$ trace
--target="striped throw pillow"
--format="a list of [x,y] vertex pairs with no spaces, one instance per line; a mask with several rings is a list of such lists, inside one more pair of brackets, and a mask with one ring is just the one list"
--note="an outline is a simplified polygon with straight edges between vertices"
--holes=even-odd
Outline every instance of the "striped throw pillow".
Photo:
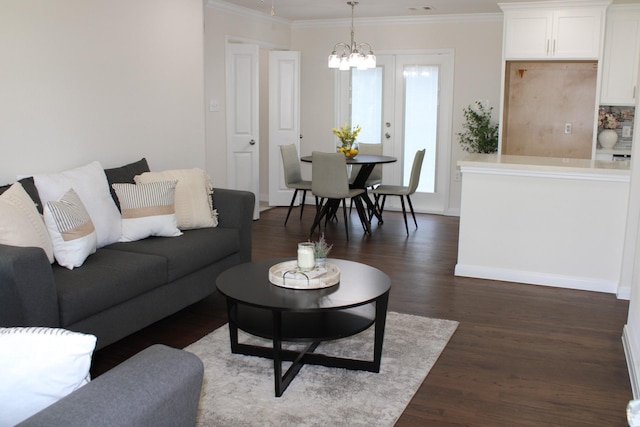
[[53,246],[53,253],[56,260],[60,265],[70,269],[81,266],[89,255],[95,253],[97,244],[97,235],[92,221],[84,205],[75,191],[70,188],[60,199],[47,202],[44,209],[44,218]]
[[177,180],[155,182],[147,184],[133,184],[121,183],[111,184],[118,198],[122,215],[122,233],[119,242],[129,242],[143,239],[150,236],[171,237],[179,236],[183,233],[177,227],[175,211],[175,189]]

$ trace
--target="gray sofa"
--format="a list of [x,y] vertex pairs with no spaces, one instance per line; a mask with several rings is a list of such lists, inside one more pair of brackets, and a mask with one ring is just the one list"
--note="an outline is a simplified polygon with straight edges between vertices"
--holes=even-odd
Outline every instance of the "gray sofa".
[[20,423],[19,427],[51,427],[55,426],[76,427],[186,427],[195,425],[203,378],[203,365],[199,358],[190,353],[161,345],[155,345],[146,349],[72,393]]
[[[70,270],[48,262],[45,252],[39,248],[0,245],[0,326],[38,326],[59,327],[98,336],[96,349],[104,347],[200,300],[214,292],[216,276],[228,268],[251,259],[251,235],[254,198],[253,193],[224,189],[214,189],[213,202],[219,216],[218,227],[187,230],[179,237],[152,237],[134,242],[111,244],[90,255],[81,267]],[[128,166],[106,172],[110,182],[133,182],[133,175],[140,171]],[[23,180],[23,185],[32,198],[37,199],[34,186]]]

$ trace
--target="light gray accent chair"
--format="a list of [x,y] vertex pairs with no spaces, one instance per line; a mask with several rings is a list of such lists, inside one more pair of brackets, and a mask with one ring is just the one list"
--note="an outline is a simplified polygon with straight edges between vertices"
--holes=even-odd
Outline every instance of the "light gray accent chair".
[[311,181],[303,180],[301,174],[300,162],[295,144],[288,145],[281,145],[280,148],[283,165],[285,184],[288,188],[293,189],[294,191],[284,224],[286,225],[297,196],[298,191],[302,191],[302,199],[300,207],[300,218],[301,220],[305,204],[306,192],[312,190],[312,185]]
[[327,220],[334,217],[342,201],[346,235],[347,240],[349,240],[349,234],[347,218],[346,198],[351,198],[356,205],[365,233],[370,233],[370,226],[361,196],[366,192],[362,189],[353,189],[349,187],[349,179],[345,156],[341,153],[326,153],[313,151],[312,156],[312,192],[320,201],[316,208],[316,215],[310,233],[310,237],[314,232],[316,227],[320,227],[320,223],[323,218]]
[[193,427],[196,423],[197,413],[201,392],[204,368],[201,360],[192,353],[157,344],[144,350],[53,404],[20,423],[17,427],[49,427],[54,426],[77,427]]
[[[375,198],[376,205],[379,209],[380,214],[382,214],[387,196],[399,196],[401,201],[402,208],[406,232],[409,234],[404,199],[406,197],[416,228],[418,227],[410,196],[416,192],[419,181],[422,166],[425,154],[425,148],[416,152],[411,171],[410,180],[407,186],[386,185],[382,184],[371,191]],[[379,199],[382,195],[382,203],[379,205]]]

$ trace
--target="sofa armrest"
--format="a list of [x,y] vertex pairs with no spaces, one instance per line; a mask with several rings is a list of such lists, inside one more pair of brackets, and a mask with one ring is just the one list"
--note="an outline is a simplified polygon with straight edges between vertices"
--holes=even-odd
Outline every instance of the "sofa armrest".
[[100,376],[89,383],[19,424],[22,427],[64,426],[69,427],[102,427],[121,426],[152,427],[195,426],[204,370],[201,360],[191,353],[161,345],[153,345]]
[[0,244],[0,326],[42,326],[55,327],[59,326],[58,301],[56,288],[51,265],[43,249],[34,247],[19,247]]
[[236,228],[240,230],[241,250],[241,258],[242,262],[246,262],[251,261],[252,253],[252,228],[255,197],[253,193],[245,191],[215,188],[213,195],[214,205],[218,212],[219,216],[219,227],[228,228]]

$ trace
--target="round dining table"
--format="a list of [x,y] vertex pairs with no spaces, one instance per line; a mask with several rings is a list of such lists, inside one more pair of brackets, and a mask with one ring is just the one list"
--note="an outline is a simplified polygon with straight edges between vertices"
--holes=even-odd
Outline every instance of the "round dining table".
[[[382,216],[375,204],[369,197],[366,187],[366,183],[375,166],[379,164],[385,164],[397,162],[397,157],[371,154],[359,154],[352,158],[346,158],[346,165],[359,165],[360,167],[359,171],[355,178],[350,185],[353,188],[365,189],[365,193],[363,199],[367,206],[369,212],[376,216],[381,223],[382,221]],[[301,162],[312,163],[313,155],[301,157]]]

